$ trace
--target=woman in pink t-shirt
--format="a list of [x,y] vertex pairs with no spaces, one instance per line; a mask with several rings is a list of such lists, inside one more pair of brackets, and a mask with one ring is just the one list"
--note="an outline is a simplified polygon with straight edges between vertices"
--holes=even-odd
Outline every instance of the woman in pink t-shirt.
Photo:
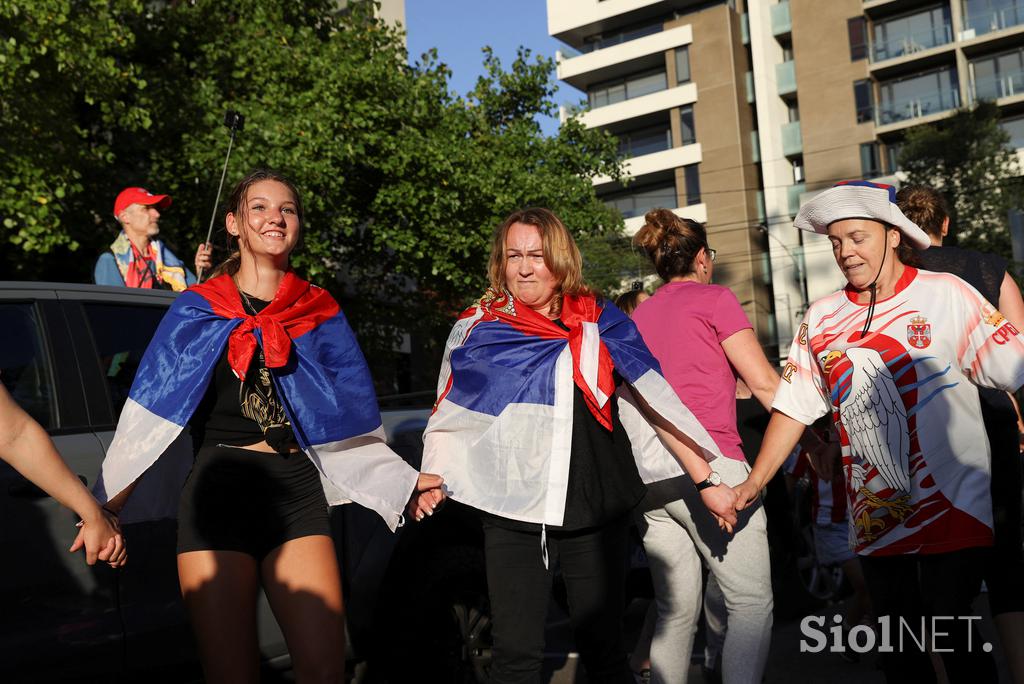
[[[660,362],[664,376],[712,436],[725,456],[712,462],[712,484],[739,485],[751,471],[744,457],[736,425],[736,379],[737,373],[765,407],[769,409],[780,378],[768,361],[735,295],[726,287],[711,284],[715,251],[708,246],[705,227],[662,208],[650,212],[633,242],[647,254],[665,285],[636,309],[632,316],[650,350]],[[760,504],[744,511],[731,536],[721,530],[702,504],[697,488],[684,482],[671,494],[679,498],[644,514],[644,541],[654,582],[658,615],[651,651],[652,673],[657,681],[685,681],[700,608],[702,557],[725,599],[727,626],[721,668],[724,682],[760,682],[770,645],[773,606],[765,514]]]

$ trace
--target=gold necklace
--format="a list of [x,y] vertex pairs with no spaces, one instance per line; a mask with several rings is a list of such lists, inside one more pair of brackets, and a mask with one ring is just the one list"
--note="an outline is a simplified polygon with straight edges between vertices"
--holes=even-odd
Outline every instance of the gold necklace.
[[232,279],[236,286],[236,288],[244,301],[244,304],[247,305],[248,309],[247,313],[251,315],[257,315],[257,312],[255,308],[252,304],[249,298],[240,286],[237,280],[233,277]]

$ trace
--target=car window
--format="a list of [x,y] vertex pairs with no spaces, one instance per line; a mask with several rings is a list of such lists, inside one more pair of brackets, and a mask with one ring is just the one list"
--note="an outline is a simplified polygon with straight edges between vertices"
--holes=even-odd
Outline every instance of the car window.
[[85,303],[83,307],[90,326],[106,380],[115,415],[119,415],[125,401],[144,352],[167,308],[156,306]]
[[2,303],[0,307],[0,380],[18,404],[46,429],[53,427],[55,412],[51,369],[43,343],[42,329],[35,306],[29,303]]

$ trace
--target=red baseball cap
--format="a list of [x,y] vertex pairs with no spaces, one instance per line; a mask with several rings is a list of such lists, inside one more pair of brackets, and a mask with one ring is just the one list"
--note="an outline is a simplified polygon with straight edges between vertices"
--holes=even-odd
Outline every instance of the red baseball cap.
[[141,187],[128,187],[121,191],[115,200],[114,207],[114,216],[116,217],[126,208],[132,204],[155,205],[160,209],[164,209],[170,206],[172,201],[170,195],[154,195],[147,190]]

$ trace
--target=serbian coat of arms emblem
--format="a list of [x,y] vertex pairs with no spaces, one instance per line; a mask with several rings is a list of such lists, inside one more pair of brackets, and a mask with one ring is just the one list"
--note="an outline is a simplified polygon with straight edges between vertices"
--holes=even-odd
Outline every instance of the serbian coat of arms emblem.
[[931,326],[925,317],[919,315],[912,318],[907,326],[907,338],[910,345],[919,349],[923,349],[929,346],[931,341]]

